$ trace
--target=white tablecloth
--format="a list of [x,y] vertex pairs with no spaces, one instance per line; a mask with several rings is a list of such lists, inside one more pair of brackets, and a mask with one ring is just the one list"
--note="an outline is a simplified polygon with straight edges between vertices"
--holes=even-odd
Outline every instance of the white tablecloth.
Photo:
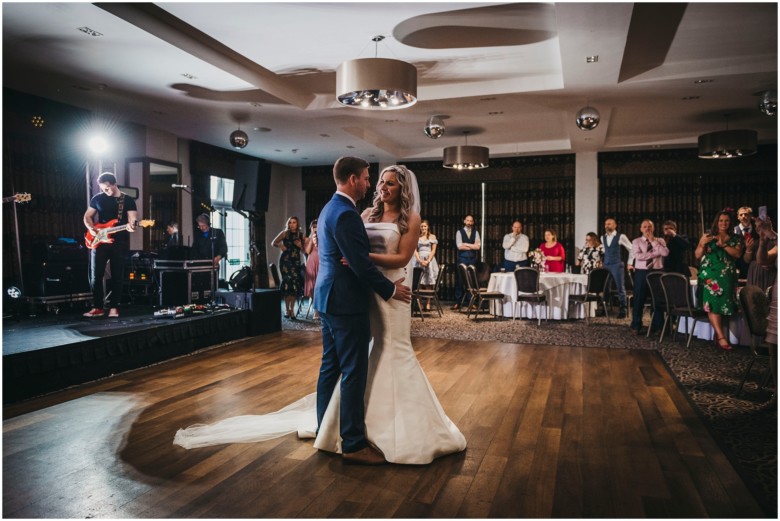
[[[587,285],[587,275],[566,273],[540,273],[539,289],[544,292],[547,298],[547,305],[525,304],[521,303],[518,307],[516,317],[533,318],[537,308],[543,319],[548,318],[558,320],[573,318],[585,318],[584,307],[578,307],[569,303],[569,295],[584,293]],[[506,295],[502,304],[497,301],[491,301],[492,312],[498,316],[512,317],[517,296],[517,288],[514,273],[510,272],[492,273],[488,285],[488,291],[498,291]]]

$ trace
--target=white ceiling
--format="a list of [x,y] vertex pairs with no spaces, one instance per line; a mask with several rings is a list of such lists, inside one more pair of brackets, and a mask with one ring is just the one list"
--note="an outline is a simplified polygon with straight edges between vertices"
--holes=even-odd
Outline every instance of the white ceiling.
[[[777,119],[762,114],[757,107],[762,91],[777,87],[777,3],[634,4],[630,3],[373,3],[173,3],[153,4],[3,3],[3,86],[93,110],[109,119],[125,119],[229,149],[228,135],[240,126],[251,138],[245,153],[292,166],[330,164],[340,155],[355,154],[380,162],[441,158],[443,147],[465,143],[463,131],[470,131],[468,143],[490,147],[491,157],[667,147],[695,147],[698,135],[728,127],[757,129],[760,143],[777,143]],[[343,61],[376,56],[408,61],[418,68],[418,104],[408,109],[379,112],[342,107],[335,100],[335,70]],[[597,107],[603,120],[593,132],[579,131],[574,122],[577,111],[587,104]],[[423,125],[431,115],[445,115],[446,135],[436,141],[424,136]],[[103,34],[96,37],[77,30],[84,26]],[[387,38],[376,46],[370,39],[377,34]],[[589,55],[598,55],[598,63],[585,63]]]

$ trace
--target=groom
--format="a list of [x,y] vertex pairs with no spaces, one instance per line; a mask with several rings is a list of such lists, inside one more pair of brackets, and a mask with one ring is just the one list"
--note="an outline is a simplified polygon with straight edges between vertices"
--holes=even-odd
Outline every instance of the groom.
[[[318,217],[318,231],[320,263],[314,293],[314,306],[321,316],[323,352],[317,388],[317,419],[319,428],[338,380],[341,375],[340,429],[343,459],[347,463],[369,465],[385,463],[381,452],[369,445],[365,437],[365,410],[364,398],[368,369],[368,348],[371,337],[369,315],[369,292],[374,291],[385,300],[393,298],[407,303],[411,301],[410,289],[402,283],[404,279],[392,282],[383,276],[369,258],[369,241],[364,225],[356,208],[356,202],[362,200],[370,186],[368,162],[358,157],[341,157],[336,162],[332,170],[337,190]],[[343,257],[347,260],[346,265],[341,262]]]

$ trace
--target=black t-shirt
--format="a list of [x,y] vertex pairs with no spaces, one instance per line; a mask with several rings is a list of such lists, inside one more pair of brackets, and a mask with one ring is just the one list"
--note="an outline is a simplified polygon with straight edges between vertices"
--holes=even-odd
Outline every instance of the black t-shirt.
[[[98,213],[98,218],[96,222],[100,224],[104,224],[109,221],[118,217],[119,206],[118,205],[120,197],[113,197],[101,192],[90,199],[90,207],[96,209]],[[117,224],[128,224],[127,214],[130,211],[137,211],[135,200],[131,197],[125,195],[123,205],[122,217]]]
[[[98,213],[97,219],[93,218],[93,221],[99,224],[104,224],[118,217],[119,203],[120,197],[113,197],[101,192],[90,199],[90,207],[96,209]],[[127,224],[128,220],[127,215],[128,211],[137,211],[136,201],[131,197],[124,194],[122,217],[116,225]],[[112,235],[116,242],[125,243],[129,243],[129,233],[119,232]]]

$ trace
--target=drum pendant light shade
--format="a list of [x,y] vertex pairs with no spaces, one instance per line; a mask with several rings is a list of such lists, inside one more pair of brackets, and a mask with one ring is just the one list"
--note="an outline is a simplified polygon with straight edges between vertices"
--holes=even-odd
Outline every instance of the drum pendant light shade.
[[753,130],[724,130],[700,135],[698,139],[698,157],[704,159],[724,159],[749,156],[757,153],[757,132]]
[[336,90],[338,101],[344,105],[362,109],[375,110],[393,110],[411,107],[417,100],[417,70],[413,65],[399,60],[380,58],[363,58],[343,62],[336,71]]
[[460,170],[482,169],[489,166],[489,151],[488,147],[465,145],[453,146],[444,148],[443,159],[443,167]]

